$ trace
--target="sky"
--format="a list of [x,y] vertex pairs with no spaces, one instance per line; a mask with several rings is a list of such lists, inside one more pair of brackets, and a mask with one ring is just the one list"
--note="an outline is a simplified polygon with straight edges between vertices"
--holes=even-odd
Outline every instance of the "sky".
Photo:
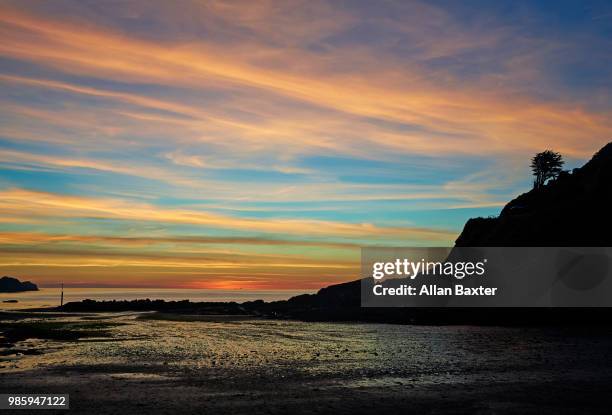
[[563,153],[567,168],[580,166],[612,137],[612,3],[604,1],[292,1],[230,1],[0,0],[0,274],[33,280],[43,286],[82,286],[247,289],[314,289],[359,277],[360,246],[451,246],[469,217],[497,215],[505,203],[531,187],[529,157],[548,148]]

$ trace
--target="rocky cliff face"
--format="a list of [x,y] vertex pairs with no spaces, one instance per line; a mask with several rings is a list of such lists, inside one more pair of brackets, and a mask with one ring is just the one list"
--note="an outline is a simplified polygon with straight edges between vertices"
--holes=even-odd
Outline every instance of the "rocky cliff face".
[[456,246],[612,246],[612,142],[596,153],[593,158],[582,167],[561,176],[541,188],[532,190],[519,196],[507,204],[497,218],[477,218],[468,220],[461,234],[456,242]]
[[22,282],[15,278],[5,276],[0,279],[0,292],[7,293],[27,291],[37,291],[38,287],[33,283],[26,281]]

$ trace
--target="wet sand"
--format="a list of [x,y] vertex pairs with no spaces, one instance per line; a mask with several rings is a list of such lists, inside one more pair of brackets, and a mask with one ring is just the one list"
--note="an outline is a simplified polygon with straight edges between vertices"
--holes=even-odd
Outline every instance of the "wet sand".
[[[243,319],[225,317],[182,320],[181,316],[124,313],[42,317],[43,321],[64,322],[75,330],[87,331],[88,336],[68,341],[41,339],[23,340],[5,348],[0,363],[0,390],[4,393],[70,393],[71,413],[135,414],[150,411],[161,413],[264,413],[392,413],[405,412],[438,413],[608,413],[612,398],[612,330],[605,328],[512,328],[456,326],[448,327],[323,323]],[[11,354],[11,350],[36,350],[42,354]],[[41,322],[39,316],[19,322]],[[96,336],[91,327],[100,329],[100,336]]]

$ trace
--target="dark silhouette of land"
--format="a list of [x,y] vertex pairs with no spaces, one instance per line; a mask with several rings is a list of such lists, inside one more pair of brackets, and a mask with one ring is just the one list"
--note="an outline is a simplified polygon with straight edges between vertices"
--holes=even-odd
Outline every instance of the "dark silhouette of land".
[[468,220],[455,245],[461,247],[501,247],[524,246],[532,247],[543,246],[612,246],[612,143],[608,143],[588,162],[582,167],[563,174],[541,186],[519,196],[505,206],[498,217],[488,218],[477,218]]
[[3,276],[0,280],[0,293],[9,293],[29,291],[38,291],[38,287],[33,282],[27,281],[22,282],[15,278],[7,276]]

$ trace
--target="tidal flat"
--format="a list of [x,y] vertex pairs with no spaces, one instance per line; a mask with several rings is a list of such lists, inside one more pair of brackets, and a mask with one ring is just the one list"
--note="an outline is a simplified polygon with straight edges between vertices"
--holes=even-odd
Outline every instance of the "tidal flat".
[[472,413],[608,413],[612,400],[612,330],[608,328],[430,326],[342,323],[314,323],[219,316],[189,316],[149,313],[50,313],[2,313],[0,324],[0,393],[70,393],[70,413],[133,414],[154,411],[161,413],[230,413],[234,414],[305,413],[392,413],[412,411],[447,414]]

